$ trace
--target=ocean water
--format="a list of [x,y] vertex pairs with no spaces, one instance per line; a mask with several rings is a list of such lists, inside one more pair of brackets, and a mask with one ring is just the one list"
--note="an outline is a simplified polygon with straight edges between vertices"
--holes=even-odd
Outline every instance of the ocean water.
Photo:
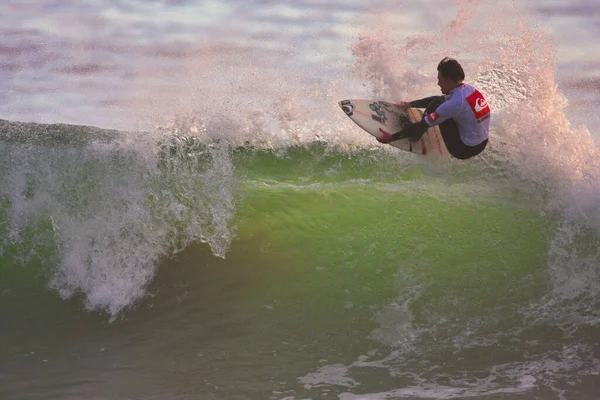
[[[591,1],[532,1],[331,2],[317,1],[88,1],[14,1],[0,6],[0,338],[0,399],[129,399],[152,400],[215,399],[366,399],[600,399],[600,158],[598,120],[600,60],[595,51],[600,5]],[[467,161],[425,159],[379,144],[345,117],[336,102],[346,98],[408,100],[438,93],[435,66],[447,54],[463,62],[468,79],[483,91],[494,111],[490,144],[482,155]]]

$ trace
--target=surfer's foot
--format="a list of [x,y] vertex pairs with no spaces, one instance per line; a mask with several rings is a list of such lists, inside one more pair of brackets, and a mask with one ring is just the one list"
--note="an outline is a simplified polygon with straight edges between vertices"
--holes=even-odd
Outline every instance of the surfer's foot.
[[379,137],[375,137],[378,142],[386,144],[391,142],[393,138],[391,133],[385,131],[381,128],[379,128],[379,131],[383,134]]

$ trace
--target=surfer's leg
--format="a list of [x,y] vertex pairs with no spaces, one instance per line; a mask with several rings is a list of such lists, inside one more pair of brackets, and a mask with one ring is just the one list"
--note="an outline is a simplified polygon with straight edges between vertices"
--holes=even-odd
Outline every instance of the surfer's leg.
[[454,120],[450,119],[450,120],[445,121],[439,125],[440,131],[448,152],[455,158],[463,160],[470,158],[482,152],[486,146],[488,141],[487,139],[481,143],[475,146],[468,146],[462,142],[458,128]]
[[430,126],[424,121],[424,116],[436,110],[443,102],[443,98],[436,98],[428,104],[424,111],[423,118],[419,122],[412,124],[408,125],[400,131],[393,135],[394,140],[405,138],[410,138],[411,141],[415,142],[419,140],[427,130]]
[[390,142],[403,139],[408,138],[412,141],[418,141],[421,137],[427,130],[429,127],[425,121],[423,120],[416,123],[409,123],[401,130],[393,134],[390,133],[380,128],[379,129],[382,135],[376,139],[382,143],[390,143]]
[[425,122],[424,116],[429,114],[435,111],[443,102],[443,98],[436,98],[430,102],[425,109],[422,119],[418,123],[410,124],[398,132],[393,135],[393,140],[398,140],[404,138],[408,138],[412,141],[415,142],[419,141],[424,134],[430,126]]
[[[391,143],[389,142],[408,138],[414,142],[418,141],[428,129],[429,125],[425,121],[423,117],[420,122],[412,123],[408,122],[401,130],[393,134],[387,132],[380,128],[382,136],[376,139],[382,143]],[[430,102],[426,108],[424,115],[426,115],[434,111],[439,105],[443,103],[443,99],[437,98]]]
[[393,140],[397,140],[405,138],[409,138],[414,141],[419,140],[422,135],[426,132],[429,127],[425,121],[423,120],[416,123],[409,123],[401,130],[392,135]]

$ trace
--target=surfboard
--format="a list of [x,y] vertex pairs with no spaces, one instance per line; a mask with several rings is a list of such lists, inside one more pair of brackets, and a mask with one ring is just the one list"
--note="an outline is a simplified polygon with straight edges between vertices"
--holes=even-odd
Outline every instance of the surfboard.
[[[414,108],[403,109],[385,101],[379,101],[360,99],[341,100],[338,104],[348,117],[360,127],[373,136],[377,137],[382,136],[379,127],[390,133],[394,133],[402,129],[407,120],[414,123],[420,121],[422,117],[422,111]],[[418,142],[411,142],[408,138],[394,141],[389,144],[402,150],[423,156],[450,157],[440,132],[439,127],[435,126],[428,129]]]

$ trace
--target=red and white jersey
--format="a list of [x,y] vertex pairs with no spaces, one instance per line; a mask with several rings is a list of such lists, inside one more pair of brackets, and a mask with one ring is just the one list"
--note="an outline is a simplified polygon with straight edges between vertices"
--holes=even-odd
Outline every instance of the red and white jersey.
[[474,87],[466,84],[462,84],[451,91],[450,94],[445,96],[445,101],[433,112],[425,116],[426,123],[430,126],[438,125],[449,119],[453,119],[456,123],[463,143],[469,146],[476,146],[488,138],[491,113],[490,107],[481,93]]

